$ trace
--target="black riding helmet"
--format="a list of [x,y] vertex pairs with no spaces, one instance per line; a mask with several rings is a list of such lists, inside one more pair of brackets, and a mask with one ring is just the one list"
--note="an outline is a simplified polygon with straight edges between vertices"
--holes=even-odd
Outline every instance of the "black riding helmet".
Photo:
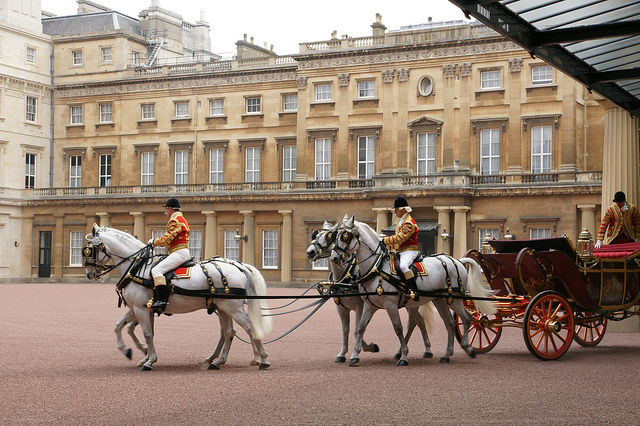
[[178,199],[172,197],[167,200],[164,206],[166,208],[171,208],[175,210],[179,210],[180,208],[180,203]]

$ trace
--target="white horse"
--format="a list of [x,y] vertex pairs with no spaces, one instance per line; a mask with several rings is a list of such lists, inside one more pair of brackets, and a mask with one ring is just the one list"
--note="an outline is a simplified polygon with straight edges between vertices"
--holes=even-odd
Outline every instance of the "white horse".
[[[355,252],[362,276],[359,281],[369,295],[363,311],[356,333],[356,341],[350,362],[352,366],[358,364],[363,334],[374,313],[379,309],[386,309],[401,345],[401,357],[397,364],[403,366],[408,364],[407,358],[408,350],[400,319],[398,307],[402,296],[395,287],[381,276],[390,276],[389,260],[386,256],[386,249],[379,236],[373,229],[364,223],[356,221],[354,216],[350,218],[345,217],[340,227],[331,256],[332,262],[337,262]],[[463,334],[460,344],[468,355],[475,357],[475,349],[468,344],[468,331],[473,316],[465,309],[462,299],[453,298],[449,307],[446,299],[448,295],[447,277],[452,281],[452,287],[457,289],[459,284],[469,291],[472,297],[484,298],[492,295],[492,291],[486,290],[482,284],[480,265],[468,258],[457,260],[446,256],[441,255],[433,257],[425,257],[423,261],[427,268],[428,275],[416,277],[418,292],[429,292],[440,291],[443,297],[433,297],[432,293],[422,293],[418,301],[409,298],[407,305],[409,309],[432,301],[443,319],[448,333],[447,351],[439,362],[448,362],[452,354],[455,337],[455,324],[449,310],[453,309],[463,321]],[[490,301],[475,300],[475,304],[479,311],[489,314],[497,311]],[[469,267],[468,275],[464,265]]]
[[[340,363],[346,362],[346,354],[348,348],[350,321],[350,312],[355,311],[355,325],[359,324],[364,306],[364,298],[351,295],[359,293],[355,280],[359,274],[359,270],[354,260],[344,261],[340,258],[337,262],[330,262],[330,272],[329,281],[335,283],[332,290],[342,291],[347,295],[343,297],[337,296],[334,299],[337,311],[341,321],[343,337],[341,351],[333,362]],[[309,259],[313,262],[321,258],[329,257],[333,247],[340,221],[333,225],[325,221],[321,230],[316,231],[312,241],[306,252]],[[433,357],[430,346],[427,328],[434,314],[433,303],[416,308],[408,309],[409,319],[405,340],[408,342],[416,324],[422,333],[425,348],[423,358],[429,358]],[[366,352],[379,352],[379,346],[373,343],[369,344],[363,340],[362,349]],[[400,349],[396,355],[396,360],[401,357]]]
[[[192,268],[190,277],[177,280],[175,293],[170,296],[169,304],[165,310],[165,314],[180,314],[208,308],[207,297],[212,298],[219,313],[221,328],[221,338],[217,348],[206,361],[211,369],[219,369],[226,361],[231,343],[235,333],[232,321],[236,321],[249,335],[252,343],[255,357],[253,363],[259,362],[259,369],[268,369],[267,353],[262,345],[262,338],[271,330],[272,324],[265,301],[259,297],[266,295],[266,284],[260,272],[253,266],[220,258],[215,258],[203,262],[199,262]],[[157,360],[157,356],[153,340],[154,332],[154,321],[153,312],[147,308],[147,302],[152,298],[153,292],[151,288],[144,285],[143,279],[149,279],[150,265],[153,259],[149,259],[141,265],[140,260],[146,246],[128,233],[112,228],[94,226],[91,234],[87,235],[87,244],[83,250],[88,278],[96,280],[113,269],[121,277],[118,287],[119,293],[141,326],[147,348],[147,354],[138,364],[143,371],[150,370]],[[248,296],[248,316],[244,309],[244,293]],[[140,267],[140,274],[136,277],[134,269]],[[231,297],[225,297],[224,292],[227,288]],[[111,259],[113,266],[106,266]],[[211,285],[207,282],[211,278]],[[217,294],[213,294],[213,287]]]

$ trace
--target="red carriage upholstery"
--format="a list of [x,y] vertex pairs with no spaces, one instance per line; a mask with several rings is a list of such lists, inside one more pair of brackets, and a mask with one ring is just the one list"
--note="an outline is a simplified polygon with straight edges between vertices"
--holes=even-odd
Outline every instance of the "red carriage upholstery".
[[593,256],[603,259],[623,259],[631,256],[639,252],[640,252],[640,242],[636,243],[618,244],[603,245],[600,249],[593,249]]

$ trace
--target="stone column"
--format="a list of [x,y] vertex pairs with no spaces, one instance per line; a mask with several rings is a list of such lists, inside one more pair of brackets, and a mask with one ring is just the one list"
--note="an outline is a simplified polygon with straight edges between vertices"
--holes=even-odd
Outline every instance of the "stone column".
[[455,234],[454,241],[453,256],[457,258],[462,258],[466,252],[468,243],[467,240],[467,213],[471,208],[467,206],[452,206],[451,208],[454,212],[454,229]]
[[85,230],[85,234],[88,234],[92,232],[93,226],[95,222],[95,214],[91,213],[92,214],[85,214],[86,220],[87,221]]
[[141,212],[130,212],[130,215],[134,216],[134,220],[133,235],[139,240],[145,242],[147,241],[144,234],[145,226],[145,213]]
[[105,212],[100,212],[95,214],[100,218],[100,222],[99,226],[102,227],[109,227],[110,225],[110,214]]
[[438,233],[436,239],[436,253],[450,253],[451,249],[450,244],[451,239],[444,241],[441,236],[444,230],[451,235],[450,218],[450,213],[451,209],[447,206],[436,206],[432,207],[438,212],[438,222],[440,226],[438,228]]
[[278,213],[282,214],[283,218],[282,231],[282,253],[281,257],[282,261],[281,268],[281,281],[285,283],[291,281],[292,277],[292,245],[293,233],[292,218],[293,210],[278,210]]
[[578,234],[586,227],[591,234],[593,242],[595,242],[599,226],[595,222],[595,216],[596,204],[590,204],[586,205],[576,205],[581,212],[581,229],[578,230]]
[[58,279],[62,278],[64,247],[65,247],[64,240],[64,213],[54,213],[55,225],[53,237],[52,252],[52,265],[54,272],[53,277]]
[[376,232],[381,235],[383,229],[389,226],[389,208],[375,208],[371,209],[376,213]]
[[22,216],[22,231],[21,258],[19,262],[20,272],[20,278],[24,278],[27,279],[32,277],[33,257],[35,255],[35,266],[38,267],[39,251],[39,242],[36,235],[34,238],[34,231],[33,227],[34,217],[33,213]]
[[202,211],[202,214],[206,216],[205,231],[205,236],[204,259],[211,258],[217,254],[217,217],[218,213],[214,211]]
[[238,212],[244,216],[244,234],[248,236],[248,241],[246,242],[242,241],[242,262],[250,264],[255,266],[255,246],[256,242],[255,233],[255,215],[254,211],[250,210],[244,210]]
[[601,103],[605,109],[603,159],[602,194],[602,210],[611,205],[615,192],[624,191],[629,202],[637,205],[640,200],[638,191],[639,173],[638,167],[639,163],[639,151],[638,118],[631,115],[620,107],[608,103],[605,105]]

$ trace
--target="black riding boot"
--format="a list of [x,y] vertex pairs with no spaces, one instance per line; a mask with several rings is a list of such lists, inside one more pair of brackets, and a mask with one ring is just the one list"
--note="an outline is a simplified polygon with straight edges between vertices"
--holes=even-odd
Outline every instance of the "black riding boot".
[[159,314],[163,313],[165,309],[169,302],[167,302],[169,294],[168,295],[169,290],[167,285],[158,285],[154,287],[154,302],[151,306],[151,309],[155,312]]
[[408,299],[409,298],[415,301],[419,301],[420,297],[419,298],[418,292],[417,285],[415,277],[410,277],[412,278],[406,278],[406,281],[408,285],[411,292],[406,295]]

